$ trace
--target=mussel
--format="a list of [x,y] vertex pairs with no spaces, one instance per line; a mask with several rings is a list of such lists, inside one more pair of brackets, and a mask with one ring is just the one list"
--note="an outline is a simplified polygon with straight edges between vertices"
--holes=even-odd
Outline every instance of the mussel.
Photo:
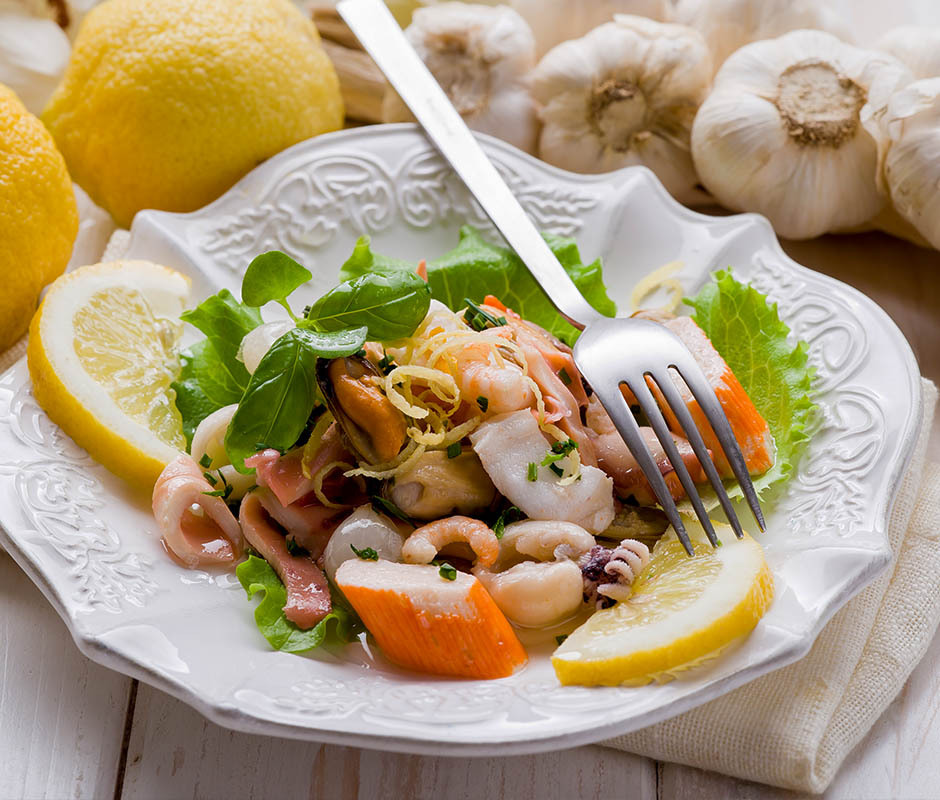
[[427,451],[407,471],[400,474],[385,486],[385,496],[410,517],[421,520],[433,520],[453,514],[473,516],[483,512],[492,505],[496,496],[496,489],[473,450],[467,449],[451,459],[445,451]]
[[403,413],[395,408],[372,378],[382,378],[382,373],[368,358],[358,355],[319,361],[317,367],[317,382],[323,398],[352,450],[369,464],[378,464],[390,461],[396,457],[405,443],[407,423]]

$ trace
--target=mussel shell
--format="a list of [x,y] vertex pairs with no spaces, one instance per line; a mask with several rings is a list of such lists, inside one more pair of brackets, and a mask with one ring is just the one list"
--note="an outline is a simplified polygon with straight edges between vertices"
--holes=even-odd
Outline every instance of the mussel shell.
[[364,356],[352,355],[341,359],[319,359],[316,368],[316,376],[318,387],[327,407],[337,423],[349,449],[363,461],[370,464],[377,464],[383,460],[375,450],[370,434],[347,415],[338,400],[329,374],[331,365],[334,360],[344,360],[346,373],[354,377],[370,375],[382,378],[383,374],[373,362]]

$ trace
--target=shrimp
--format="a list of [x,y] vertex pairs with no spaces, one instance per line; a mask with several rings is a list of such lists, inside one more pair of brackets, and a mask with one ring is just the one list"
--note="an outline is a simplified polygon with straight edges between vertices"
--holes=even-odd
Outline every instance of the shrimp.
[[152,502],[154,516],[166,546],[186,567],[235,563],[241,554],[243,538],[238,524],[222,497],[205,494],[215,490],[205,478],[199,465],[188,455],[182,454],[164,468],[154,487]]
[[415,530],[405,542],[402,548],[402,556],[405,562],[415,564],[428,564],[434,559],[439,551],[447,545],[456,542],[467,542],[477,557],[476,563],[483,566],[489,566],[495,563],[500,551],[499,541],[493,531],[481,521],[463,516],[452,516],[426,524]]
[[457,381],[463,398],[472,403],[479,398],[485,398],[485,413],[491,415],[535,407],[536,400],[532,385],[519,366],[505,358],[501,365],[493,352],[492,345],[472,344],[462,349],[457,359]]

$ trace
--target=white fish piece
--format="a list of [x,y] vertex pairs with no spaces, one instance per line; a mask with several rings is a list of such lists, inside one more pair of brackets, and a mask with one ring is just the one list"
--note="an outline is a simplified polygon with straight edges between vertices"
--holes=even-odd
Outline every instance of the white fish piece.
[[[599,468],[582,465],[581,479],[567,486],[561,486],[556,475],[546,466],[540,466],[550,447],[530,410],[523,410],[497,416],[481,424],[469,437],[486,471],[499,491],[531,519],[565,521],[574,523],[592,533],[599,533],[609,526],[614,516],[613,481]],[[529,463],[539,464],[536,481],[528,480]]]
[[323,568],[330,580],[335,581],[336,571],[343,562],[357,557],[351,546],[355,546],[357,550],[372,548],[382,560],[397,562],[401,560],[403,536],[387,518],[375,512],[370,505],[362,505],[337,527],[330,539],[323,553]]

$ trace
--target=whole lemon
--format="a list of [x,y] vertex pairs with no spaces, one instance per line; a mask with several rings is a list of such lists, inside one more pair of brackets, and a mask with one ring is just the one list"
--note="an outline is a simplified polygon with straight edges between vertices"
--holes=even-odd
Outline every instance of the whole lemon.
[[128,227],[136,211],[145,208],[189,212],[212,201],[252,168],[292,144],[342,125],[344,110],[336,72],[320,44],[315,26],[287,0],[108,0],[94,8],[82,22],[65,75],[42,115],[78,184],[121,225]]
[[67,265],[78,229],[78,216],[73,187],[62,156],[57,150],[52,138],[39,120],[29,112],[10,89],[0,83],[0,286],[0,352],[4,351],[25,333],[43,287],[62,273]]

